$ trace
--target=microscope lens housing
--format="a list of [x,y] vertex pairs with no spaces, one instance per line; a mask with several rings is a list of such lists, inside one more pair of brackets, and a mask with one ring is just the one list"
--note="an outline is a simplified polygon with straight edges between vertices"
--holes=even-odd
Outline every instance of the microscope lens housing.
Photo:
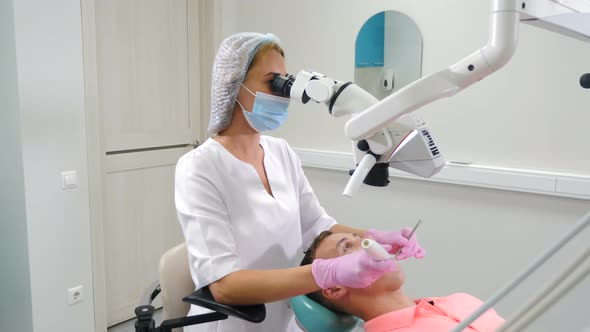
[[296,78],[292,75],[287,74],[286,76],[282,76],[276,73],[274,78],[271,82],[271,89],[273,93],[279,95],[283,97],[290,98],[291,88]]

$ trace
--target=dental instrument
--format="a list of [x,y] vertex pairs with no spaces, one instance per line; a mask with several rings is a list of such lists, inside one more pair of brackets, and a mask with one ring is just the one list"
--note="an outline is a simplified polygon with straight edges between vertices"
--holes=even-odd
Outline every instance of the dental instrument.
[[[403,247],[400,247],[397,252],[393,255],[388,253],[379,243],[374,240],[370,239],[365,239],[361,242],[361,246],[367,253],[367,254],[376,260],[397,259],[397,258],[401,252]],[[420,218],[406,239],[410,239],[414,234],[416,230],[422,221]]]
[[[406,237],[409,241],[414,234],[420,224],[421,224],[422,220],[420,218],[419,220],[411,231],[409,235]],[[394,259],[398,259],[396,258],[401,254],[403,247],[400,247],[396,253],[394,257]]]

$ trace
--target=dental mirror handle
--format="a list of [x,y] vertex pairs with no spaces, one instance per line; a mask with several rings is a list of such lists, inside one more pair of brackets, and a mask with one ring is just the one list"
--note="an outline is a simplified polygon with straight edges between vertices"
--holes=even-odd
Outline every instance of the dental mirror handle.
[[[370,256],[376,260],[397,259],[397,256],[401,253],[402,249],[401,246],[395,255],[389,254],[379,243],[372,239],[367,238],[361,242],[361,246],[367,253]],[[420,219],[416,224],[412,230],[407,238],[409,239],[412,237],[419,226],[423,220]]]

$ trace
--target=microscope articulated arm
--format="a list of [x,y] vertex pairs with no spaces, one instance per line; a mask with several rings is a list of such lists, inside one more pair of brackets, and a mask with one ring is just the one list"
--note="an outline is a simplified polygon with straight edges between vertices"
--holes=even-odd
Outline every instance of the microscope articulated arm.
[[360,140],[373,136],[376,132],[404,115],[414,111],[427,104],[444,97],[449,97],[455,94],[499,69],[510,60],[515,51],[518,33],[519,14],[517,10],[517,2],[512,0],[508,1],[495,0],[492,12],[490,39],[485,46],[448,68],[420,79],[403,88],[362,112],[348,121],[345,128],[347,136],[353,140]]
[[[521,19],[527,22],[546,22],[542,27],[582,39],[590,41],[590,14],[584,13],[590,10],[585,0],[492,0],[489,40],[487,44],[450,67],[420,79],[380,101],[353,83],[334,80],[315,72],[301,71],[296,77],[277,75],[271,85],[273,92],[304,104],[310,101],[326,104],[332,116],[352,115],[351,119],[345,124],[345,134],[355,142],[355,161],[358,165],[343,194],[350,196],[357,190],[361,183],[377,186],[387,186],[388,168],[392,167],[424,177],[429,177],[437,173],[444,165],[444,161],[425,123],[408,116],[414,111],[425,105],[442,98],[451,96],[486,77],[504,66],[514,54],[518,38],[518,24]],[[590,86],[589,79],[583,74],[579,81],[582,87]]]

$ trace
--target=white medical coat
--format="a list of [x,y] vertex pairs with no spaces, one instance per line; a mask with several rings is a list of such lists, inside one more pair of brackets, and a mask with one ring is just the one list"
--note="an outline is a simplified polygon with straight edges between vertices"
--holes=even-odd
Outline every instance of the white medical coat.
[[[175,202],[179,220],[186,240],[191,274],[197,289],[205,286],[235,271],[242,269],[277,269],[297,266],[304,250],[321,231],[327,230],[336,223],[320,205],[302,170],[300,160],[284,140],[267,136],[260,136],[260,144],[264,150],[264,165],[273,196],[268,194],[253,166],[236,158],[217,141],[209,139],[196,149],[187,153],[178,160],[175,177]],[[257,324],[231,317],[226,320],[186,327],[184,331],[197,332],[221,332],[262,331],[277,332],[294,330],[291,310],[285,300],[266,304],[267,315],[264,322]],[[189,315],[208,312],[200,307],[192,305]]]

